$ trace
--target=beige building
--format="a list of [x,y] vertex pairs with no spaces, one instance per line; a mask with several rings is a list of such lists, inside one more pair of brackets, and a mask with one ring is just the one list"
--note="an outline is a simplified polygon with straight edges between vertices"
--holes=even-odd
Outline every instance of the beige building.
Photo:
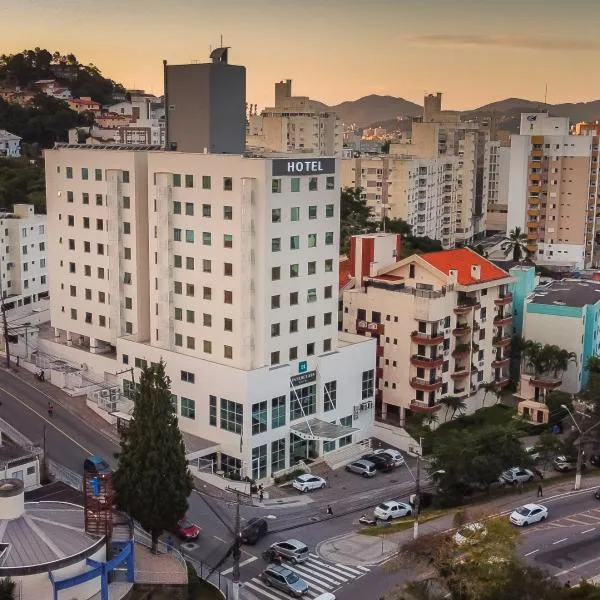
[[285,80],[275,84],[275,106],[265,108],[260,115],[260,125],[253,119],[251,134],[247,136],[247,143],[249,147],[261,148],[268,151],[279,152],[312,153],[321,156],[340,155],[343,143],[342,125],[338,115],[324,108],[322,104],[312,101],[309,97],[292,96],[292,80]]
[[545,113],[529,113],[521,115],[520,134],[512,136],[510,153],[509,200],[507,230],[519,227],[527,234],[529,250],[534,254],[537,264],[580,268],[598,265],[597,238],[597,223],[599,139],[594,131],[585,135],[569,135],[569,119],[565,117],[551,117]]
[[487,208],[486,221],[486,230],[490,232],[507,232],[508,194],[508,187],[510,167],[510,147],[504,146],[498,141],[488,141],[485,146],[483,178],[483,190],[484,204]]
[[374,219],[381,221],[385,217],[402,219],[411,225],[413,234],[419,236],[427,236],[441,241],[442,245],[447,248],[453,247],[456,240],[457,212],[457,189],[459,178],[459,157],[419,158],[408,156],[379,155],[373,156],[362,155],[355,158],[346,158],[341,161],[341,187],[360,187],[363,191],[363,197],[372,209]]
[[429,414],[439,412],[444,396],[457,396],[465,400],[469,411],[481,407],[486,399],[492,404],[496,401],[493,393],[485,394],[481,384],[493,382],[498,390],[509,383],[509,363],[508,348],[511,339],[512,299],[507,287],[513,280],[507,273],[469,249],[464,248],[411,256],[399,262],[389,255],[387,264],[372,257],[382,254],[376,247],[387,242],[384,237],[358,236],[352,244],[351,269],[354,287],[343,292],[343,331],[377,338],[377,389],[376,404],[377,418],[402,425],[408,412]]

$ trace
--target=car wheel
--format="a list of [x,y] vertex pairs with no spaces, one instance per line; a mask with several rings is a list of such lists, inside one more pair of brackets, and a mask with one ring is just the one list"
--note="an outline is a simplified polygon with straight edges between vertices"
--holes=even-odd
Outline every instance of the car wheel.
[[523,526],[524,527],[528,526],[529,525],[529,521],[525,520],[527,521],[524,521]]
[[269,579],[267,578],[263,578],[264,582],[267,587],[271,587],[271,583]]
[[527,480],[529,482],[533,481],[534,478],[533,475],[531,476],[529,476]]
[[320,487],[320,489],[324,489],[326,486],[326,485],[324,482]]
[[546,516],[542,516],[540,520],[541,521],[542,521],[546,520]]
[[303,493],[308,492],[308,486],[305,486],[302,490]]

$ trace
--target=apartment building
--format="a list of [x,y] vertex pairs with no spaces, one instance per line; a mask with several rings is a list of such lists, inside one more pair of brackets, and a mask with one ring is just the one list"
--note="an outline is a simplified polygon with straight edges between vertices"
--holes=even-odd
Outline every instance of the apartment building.
[[[493,382],[498,389],[509,383],[509,363],[508,348],[511,338],[511,295],[507,289],[513,279],[504,271],[468,248],[464,248],[412,256],[398,262],[396,256],[390,250],[394,243],[380,237],[370,241],[368,236],[357,236],[350,261],[353,265],[354,288],[343,291],[343,331],[369,336],[377,340],[376,418],[402,426],[408,413],[438,413],[440,420],[445,418],[440,401],[446,396],[457,396],[465,400],[469,411],[481,407],[486,399],[482,384]],[[388,265],[380,258],[373,262],[373,256],[387,256],[376,248],[388,245]]]
[[413,234],[419,236],[426,236],[440,240],[445,248],[453,247],[456,240],[457,214],[457,191],[460,169],[458,157],[429,158],[417,158],[409,156],[386,155],[362,156],[341,159],[341,187],[360,187],[363,191],[363,197],[372,209],[373,219],[380,221],[385,217],[402,219],[411,225]]
[[491,232],[507,232],[508,194],[508,188],[510,168],[510,147],[503,146],[500,141],[489,141],[485,143],[483,178],[483,197],[487,212],[486,217],[486,231]]
[[20,157],[21,147],[21,140],[22,138],[5,130],[0,129],[0,157],[9,158],[16,158]]
[[511,136],[509,191],[510,202],[508,208],[507,227],[509,231],[518,226],[527,233],[529,250],[533,253],[538,264],[566,267],[583,268],[597,263],[596,214],[598,195],[598,173],[599,139],[597,135],[569,135],[569,119],[565,117],[551,117],[545,113],[526,113],[521,115],[520,134]]
[[49,288],[48,278],[47,225],[46,215],[36,214],[33,204],[15,204],[12,212],[0,212],[0,293],[4,299],[4,304],[8,315],[20,313],[19,308],[29,306],[33,309],[38,302],[48,296]]
[[258,147],[270,151],[281,152],[309,153],[321,156],[339,155],[343,146],[341,121],[336,114],[328,110],[323,110],[322,104],[311,101],[309,97],[292,96],[292,80],[285,80],[275,84],[275,106],[265,108],[260,115],[261,124],[258,129],[255,122],[253,128],[254,134],[247,137],[248,147]]
[[335,158],[252,157],[90,147],[60,147],[46,152],[51,286],[53,296],[51,322],[55,335],[53,354],[78,352],[81,361],[93,365],[89,353],[100,353],[111,374],[121,377],[125,394],[131,392],[130,375],[116,375],[131,366],[139,382],[140,367],[163,359],[171,379],[174,404],[182,431],[205,441],[221,469],[261,479],[290,466],[300,458],[320,456],[370,435],[373,421],[375,341],[337,331],[339,217],[339,170]]

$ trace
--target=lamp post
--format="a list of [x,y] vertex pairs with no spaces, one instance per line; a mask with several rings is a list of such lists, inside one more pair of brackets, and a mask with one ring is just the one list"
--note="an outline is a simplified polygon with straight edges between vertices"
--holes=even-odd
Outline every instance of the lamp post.
[[419,448],[417,454],[415,489],[414,515],[413,532],[413,539],[417,540],[419,533],[419,523],[420,501],[420,495],[421,491],[420,486],[420,463],[422,456],[422,438],[419,438]]
[[570,409],[565,405],[561,403],[561,408],[566,410],[578,431],[580,435],[579,441],[576,471],[574,490],[579,490],[581,486],[581,479],[583,444],[583,439],[584,435],[575,418]]

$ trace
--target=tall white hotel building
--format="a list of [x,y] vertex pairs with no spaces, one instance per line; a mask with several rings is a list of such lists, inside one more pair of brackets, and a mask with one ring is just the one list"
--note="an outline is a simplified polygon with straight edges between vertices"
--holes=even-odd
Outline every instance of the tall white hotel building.
[[[77,352],[89,368],[108,378],[132,366],[138,382],[142,365],[165,360],[181,430],[203,440],[221,469],[261,479],[290,466],[296,458],[320,456],[371,435],[374,412],[375,340],[338,332],[339,164],[333,157],[252,156],[90,146],[59,146],[46,152],[49,276],[54,354]],[[129,372],[118,375],[126,393],[131,385]]]

